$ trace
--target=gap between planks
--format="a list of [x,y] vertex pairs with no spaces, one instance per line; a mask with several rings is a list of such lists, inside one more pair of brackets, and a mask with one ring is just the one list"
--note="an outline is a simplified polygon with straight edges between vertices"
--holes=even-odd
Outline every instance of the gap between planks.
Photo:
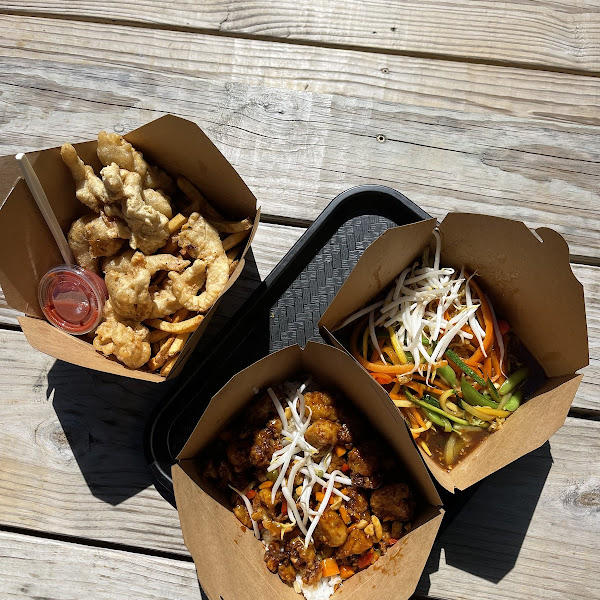
[[336,50],[346,50],[392,56],[401,56],[435,61],[458,62],[467,64],[514,68],[525,70],[551,72],[600,78],[600,71],[591,69],[568,67],[524,60],[495,59],[490,57],[481,58],[458,53],[450,54],[418,50],[398,49],[382,46],[370,46],[361,44],[337,43],[319,39],[314,40],[300,37],[284,37],[276,35],[263,35],[232,30],[223,30],[206,27],[160,22],[147,22],[124,18],[107,18],[97,15],[67,14],[43,10],[39,12],[31,10],[15,9],[5,7],[0,10],[0,15],[62,20],[145,29],[207,35],[234,39],[284,43],[293,46],[302,46]]

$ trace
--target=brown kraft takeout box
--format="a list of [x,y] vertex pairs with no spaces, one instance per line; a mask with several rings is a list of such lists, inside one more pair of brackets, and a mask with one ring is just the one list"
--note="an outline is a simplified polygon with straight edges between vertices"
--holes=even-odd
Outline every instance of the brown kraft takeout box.
[[[496,217],[450,212],[439,226],[441,237],[441,265],[459,269],[463,266],[471,273],[476,272],[479,284],[490,299],[498,317],[506,320],[519,338],[543,369],[547,379],[516,412],[507,419],[502,428],[488,437],[448,472],[418,448],[432,474],[446,490],[464,489],[545,443],[563,425],[582,377],[574,372],[588,365],[589,360],[583,288],[571,271],[567,243],[556,231],[541,227],[534,233],[522,222]],[[349,316],[368,304],[393,282],[401,271],[417,259],[427,245],[433,244],[435,218],[388,230],[369,246],[319,322],[321,332],[333,345],[345,349],[340,340],[347,334],[338,327]]]
[[443,516],[440,499],[421,459],[394,405],[389,402],[384,391],[345,353],[324,344],[309,342],[304,350],[296,345],[277,352],[255,363],[234,376],[213,398],[178,457],[178,462],[172,469],[175,494],[184,540],[194,560],[201,585],[211,600],[248,598],[297,600],[302,597],[267,569],[264,560],[265,547],[238,520],[228,507],[228,501],[202,480],[201,467],[195,458],[232,416],[253,399],[257,390],[308,375],[326,388],[339,391],[343,397],[363,412],[396,452],[399,461],[404,465],[422,501],[416,512],[414,529],[395,544],[374,564],[345,581],[334,597],[341,599],[360,598],[366,600],[401,600],[409,598],[415,589],[431,549]]
[[[5,199],[0,207],[0,283],[9,306],[26,314],[18,319],[26,338],[34,348],[61,360],[84,367],[148,381],[161,382],[166,378],[157,374],[131,369],[95,351],[91,343],[63,332],[46,321],[38,303],[38,284],[42,276],[51,268],[64,262],[24,180],[19,178],[20,173],[13,155],[0,158],[0,197]],[[166,115],[124,135],[125,139],[141,152],[149,163],[160,166],[173,177],[183,176],[190,180],[221,213],[232,220],[253,219],[254,223],[238,265],[225,287],[223,294],[232,286],[243,270],[245,257],[259,222],[259,210],[254,196],[231,165],[195,123],[170,115]],[[60,147],[27,153],[65,235],[72,222],[89,211],[76,199],[74,179],[60,157]],[[218,300],[206,315],[200,326],[188,340],[168,378],[177,376],[217,309]],[[97,140],[73,144],[80,157],[98,173],[102,167],[96,155]]]

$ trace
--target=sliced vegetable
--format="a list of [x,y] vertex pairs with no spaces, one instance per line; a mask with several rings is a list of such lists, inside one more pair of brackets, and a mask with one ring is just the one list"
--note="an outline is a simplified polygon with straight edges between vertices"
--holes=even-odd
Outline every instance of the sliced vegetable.
[[529,368],[525,366],[519,369],[510,375],[506,381],[501,386],[498,391],[500,395],[504,395],[509,393],[525,381],[529,374]]
[[425,394],[421,400],[437,408],[441,408],[439,401],[430,395],[429,394]]
[[433,423],[443,427],[445,432],[449,432],[452,431],[452,426],[448,418],[445,416],[440,415],[426,408],[422,408],[426,415]]
[[487,390],[488,390],[491,397],[494,402],[499,403],[501,402],[501,398],[496,388],[490,378],[488,378],[486,384]]
[[520,405],[522,401],[523,395],[522,390],[516,390],[509,399],[504,406],[504,409],[511,412],[515,411]]
[[446,417],[450,420],[457,423],[464,425],[469,425],[468,421],[446,413],[441,409],[439,409],[422,401],[419,400],[410,393],[405,391],[407,398],[412,402],[418,406],[422,407]]
[[343,565],[339,567],[339,572],[340,576],[343,580],[348,578],[355,574],[355,572],[352,568],[348,566]]
[[346,525],[349,525],[351,521],[351,518],[348,513],[346,508],[342,505],[339,509],[339,514],[343,521]]
[[444,448],[444,461],[446,465],[451,466],[455,462],[457,458],[462,446],[461,442],[461,438],[456,434],[452,433],[449,437]]
[[501,410],[485,406],[480,407],[476,409],[485,414],[494,416],[500,418],[505,418],[510,415],[510,411],[506,410]]
[[340,570],[334,558],[326,558],[321,561],[323,577],[327,577],[339,574]]
[[464,376],[461,380],[461,390],[465,401],[474,406],[487,406],[493,408],[497,408],[498,404],[492,400],[475,390],[467,381]]
[[468,376],[481,385],[485,387],[486,383],[485,380],[482,378],[457,355],[456,353],[449,349],[445,350],[445,355],[453,362]]
[[260,489],[268,489],[272,487],[273,485],[273,481],[269,479],[266,481],[262,482],[259,486]]
[[344,446],[336,445],[335,448],[335,453],[337,457],[339,457],[343,456],[346,452],[346,448],[342,447]]
[[252,489],[249,489],[245,494],[248,499],[251,500],[256,496],[256,491]]
[[370,565],[373,559],[374,555],[374,554],[373,550],[370,550],[362,555],[358,558],[357,565],[359,569],[363,569]]
[[457,380],[456,375],[453,369],[448,365],[437,368],[437,372],[445,382],[452,387],[455,387],[457,384]]
[[485,413],[480,411],[463,400],[461,400],[461,404],[464,409],[472,415],[483,421],[493,421],[496,417]]

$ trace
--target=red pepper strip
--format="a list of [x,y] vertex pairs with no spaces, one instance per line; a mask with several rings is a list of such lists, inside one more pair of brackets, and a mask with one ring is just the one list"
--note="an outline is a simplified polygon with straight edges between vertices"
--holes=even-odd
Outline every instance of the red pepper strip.
[[373,550],[371,550],[360,556],[357,562],[357,564],[358,568],[363,569],[370,565],[372,561],[374,554]]

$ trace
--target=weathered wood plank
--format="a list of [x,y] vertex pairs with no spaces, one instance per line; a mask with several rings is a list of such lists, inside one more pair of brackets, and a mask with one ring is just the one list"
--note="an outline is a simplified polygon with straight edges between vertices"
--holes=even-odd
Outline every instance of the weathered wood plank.
[[10,308],[7,303],[1,288],[0,289],[0,326],[18,327],[18,322],[16,317],[23,313]]
[[[546,445],[486,479],[465,508],[440,539],[428,564],[431,586],[427,586],[427,576],[422,578],[419,590],[434,597],[445,597],[457,600],[509,600],[522,597],[531,600],[550,600],[599,598],[600,575],[598,546],[600,494],[600,465],[598,461],[600,422],[569,418],[565,426]],[[441,562],[438,567],[439,549],[443,549]]]
[[470,114],[359,99],[257,88],[243,85],[204,82],[182,74],[145,71],[91,60],[78,64],[65,56],[31,54],[5,58],[0,88],[8,108],[0,130],[3,154],[86,139],[105,127],[125,131],[168,111],[199,122],[249,184],[261,202],[266,214],[313,220],[336,194],[358,183],[377,182],[397,187],[435,216],[442,217],[450,209],[522,218],[529,226],[550,225],[565,236],[573,254],[600,261],[600,239],[595,228],[600,212],[597,165],[600,161],[596,127],[531,121],[509,117]]
[[148,600],[198,600],[200,595],[193,563],[129,552],[95,548],[79,544],[40,538],[0,531],[0,592],[4,600],[29,599],[59,600],[93,598],[97,600],[129,600],[133,598]]
[[[422,106],[482,112],[570,123],[599,125],[600,81],[595,78],[544,71],[527,71],[515,68],[370,53],[350,50],[298,45],[176,31],[137,28],[119,25],[3,15],[0,19],[0,40],[11,56],[48,55],[62,55],[75,62],[93,60],[147,70],[175,72],[199,78],[322,93],[338,94]],[[91,36],[95,44],[86,43]]]
[[319,44],[367,48],[383,52],[450,56],[461,59],[517,63],[596,72],[600,70],[600,56],[597,42],[600,35],[600,20],[597,2],[560,0],[526,3],[515,0],[499,3],[488,0],[478,0],[467,5],[457,0],[442,3],[436,0],[406,3],[383,0],[328,1],[324,0],[279,1],[276,5],[267,1],[247,1],[198,3],[190,0],[174,3],[153,4],[143,8],[131,0],[125,2],[92,0],[74,3],[67,0],[8,0],[3,3],[3,10],[27,14],[40,14],[80,16],[93,19],[133,22],[168,27],[176,26],[230,34],[239,34]]

